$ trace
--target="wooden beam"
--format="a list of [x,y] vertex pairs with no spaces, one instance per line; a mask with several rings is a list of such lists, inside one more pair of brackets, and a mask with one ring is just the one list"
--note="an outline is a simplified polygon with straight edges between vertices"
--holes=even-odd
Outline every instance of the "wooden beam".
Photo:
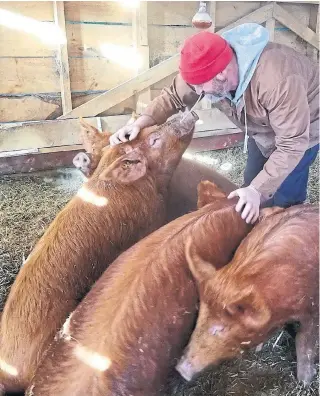
[[[133,46],[141,58],[142,62],[141,66],[137,70],[138,74],[145,71],[149,70],[149,55],[148,32],[147,3],[148,2],[144,1],[139,3],[139,7],[134,9],[132,12],[133,19],[132,20],[133,42]],[[136,111],[139,115],[147,106],[151,100],[151,92],[149,86],[148,88],[136,95],[135,94],[136,104]]]
[[276,22],[274,18],[271,18],[266,21],[266,28],[268,29],[269,33],[269,41],[273,42],[274,41],[275,27],[275,22]]
[[[163,79],[169,75],[174,73],[178,70],[179,56],[181,55],[177,54],[157,65],[122,84],[76,108],[67,114],[60,117],[60,119],[73,118],[81,116],[83,117],[94,116],[114,106],[133,95],[147,88],[151,85]],[[240,24],[248,22],[264,23],[265,22],[272,17],[273,4],[268,4],[233,23],[217,32],[220,34],[229,29]]]
[[273,11],[273,4],[268,4],[256,10],[225,27],[224,28],[219,30],[217,33],[221,34],[222,33],[241,24],[246,23],[254,22],[255,23],[262,24],[272,17]]
[[[68,119],[64,120],[55,120],[0,124],[0,154],[11,155],[18,155],[20,150],[25,150],[41,152],[61,151],[61,146],[65,151],[69,145],[70,150],[75,148],[72,146],[81,145],[80,134],[80,124],[78,119]],[[215,135],[223,133],[234,133],[238,130],[235,125],[219,111],[205,110],[198,110],[199,121],[196,124],[194,137],[196,138],[211,135]],[[97,117],[90,117],[85,119],[95,127],[100,118],[101,123],[101,129],[104,131],[114,132],[124,125],[130,119],[131,115],[117,115],[119,116]]]
[[[319,41],[319,13],[320,9],[319,5],[309,4],[310,9],[309,28],[314,31],[316,32]],[[312,45],[308,45],[307,48],[307,54],[313,61],[317,62],[318,58],[318,51]]]
[[225,149],[237,146],[241,144],[244,140],[244,133],[242,132],[240,133],[235,133],[220,135],[214,135],[196,139],[193,139],[188,147],[188,152],[192,153],[195,152],[201,152],[215,150]]
[[275,2],[273,10],[273,16],[276,20],[282,24],[287,27],[308,43],[314,47],[319,50],[319,43],[318,38],[316,33],[308,27],[302,24],[295,18],[289,13],[276,3]]
[[172,57],[160,63],[154,67],[123,83],[105,93],[104,93],[82,105],[74,109],[66,115],[59,117],[59,119],[75,118],[80,116],[85,117],[96,115],[114,106],[128,98],[145,89],[157,82],[174,73],[178,68],[179,54],[177,54]]
[[57,55],[56,57],[58,66],[58,70],[60,78],[60,84],[61,96],[62,102],[63,114],[65,114],[72,111],[72,105],[70,84],[69,65],[67,43],[67,39],[65,21],[64,5],[64,1],[53,1],[54,13],[54,18],[56,26],[60,29],[63,38],[65,38],[65,42],[60,42],[58,45]]

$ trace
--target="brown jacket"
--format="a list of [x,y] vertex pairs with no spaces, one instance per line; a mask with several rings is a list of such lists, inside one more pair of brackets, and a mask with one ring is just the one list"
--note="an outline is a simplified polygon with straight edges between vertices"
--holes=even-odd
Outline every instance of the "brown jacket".
[[[319,142],[319,66],[307,57],[284,45],[272,43],[268,43],[261,55],[251,80],[237,108],[227,98],[213,105],[227,115],[230,120],[245,132],[245,120],[244,111],[246,106],[248,135],[254,138],[263,155],[269,158],[263,169],[251,183],[261,193],[263,199],[271,198],[287,176],[292,172],[303,156],[306,150]],[[193,88],[183,81],[179,73],[174,79],[170,88],[164,88],[159,96],[152,101],[142,114],[152,116],[157,124],[161,124],[171,116],[186,107],[191,108],[199,97]]]

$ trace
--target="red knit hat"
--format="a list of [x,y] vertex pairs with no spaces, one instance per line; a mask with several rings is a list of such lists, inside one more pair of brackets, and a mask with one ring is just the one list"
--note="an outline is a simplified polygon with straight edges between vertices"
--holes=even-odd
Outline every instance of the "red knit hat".
[[232,58],[233,54],[232,50],[227,41],[217,34],[211,33],[207,31],[202,31],[192,36],[185,40],[181,53],[179,70],[182,77],[187,83],[196,85],[204,83],[215,77],[219,73],[229,64]]

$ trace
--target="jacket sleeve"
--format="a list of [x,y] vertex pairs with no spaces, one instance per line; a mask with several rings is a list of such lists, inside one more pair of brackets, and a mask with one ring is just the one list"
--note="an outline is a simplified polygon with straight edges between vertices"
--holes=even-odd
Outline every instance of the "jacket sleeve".
[[190,108],[195,104],[199,96],[196,93],[182,78],[179,73],[173,80],[173,81],[169,88],[164,88],[159,96],[152,100],[152,101],[146,108],[141,115],[146,115],[154,119],[157,125],[159,125],[165,122],[169,117],[188,106]]
[[295,168],[302,158],[309,145],[310,114],[305,83],[301,77],[296,75],[291,75],[277,85],[274,89],[261,95],[260,102],[268,111],[270,124],[275,134],[275,140],[276,148],[267,161],[263,169],[251,183],[261,194],[263,200],[271,198],[286,178]]

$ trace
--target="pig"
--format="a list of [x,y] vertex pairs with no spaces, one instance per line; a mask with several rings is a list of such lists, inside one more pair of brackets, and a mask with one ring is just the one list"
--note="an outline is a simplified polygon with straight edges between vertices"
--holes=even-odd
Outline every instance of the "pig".
[[230,263],[217,271],[205,257],[194,238],[190,238],[186,246],[186,256],[191,271],[197,283],[200,296],[200,309],[196,327],[182,357],[176,367],[178,371],[186,380],[190,380],[193,376],[209,365],[215,365],[222,361],[236,356],[268,339],[275,330],[286,324],[298,321],[301,324],[296,336],[297,378],[305,384],[310,384],[314,374],[314,363],[318,333],[318,321],[319,289],[318,278],[319,268],[319,210],[317,205],[305,204],[291,207],[285,210],[280,208],[265,209],[264,216],[240,245]]
[[[90,178],[80,189],[76,195],[57,216],[37,244],[18,274],[6,302],[0,324],[0,387],[3,391],[22,391],[27,388],[43,355],[59,328],[107,267],[122,252],[139,240],[165,223],[168,186],[172,175],[192,137],[196,119],[191,113],[182,123],[180,115],[162,125],[144,129],[136,140],[113,147],[102,148],[103,153],[98,165]],[[87,146],[90,150],[89,144],[104,146],[108,141],[109,134],[101,134],[92,126],[82,121]]]
[[197,313],[198,296],[196,286],[188,267],[184,252],[187,237],[193,234],[197,244],[206,252],[205,256],[218,268],[229,262],[235,249],[252,227],[244,222],[235,210],[235,200],[230,200],[210,182],[202,182],[199,186],[199,210],[184,215],[155,231],[119,256],[104,273],[62,327],[38,368],[27,395],[66,396],[103,396],[151,396],[162,395],[169,371],[173,369],[191,334]]

